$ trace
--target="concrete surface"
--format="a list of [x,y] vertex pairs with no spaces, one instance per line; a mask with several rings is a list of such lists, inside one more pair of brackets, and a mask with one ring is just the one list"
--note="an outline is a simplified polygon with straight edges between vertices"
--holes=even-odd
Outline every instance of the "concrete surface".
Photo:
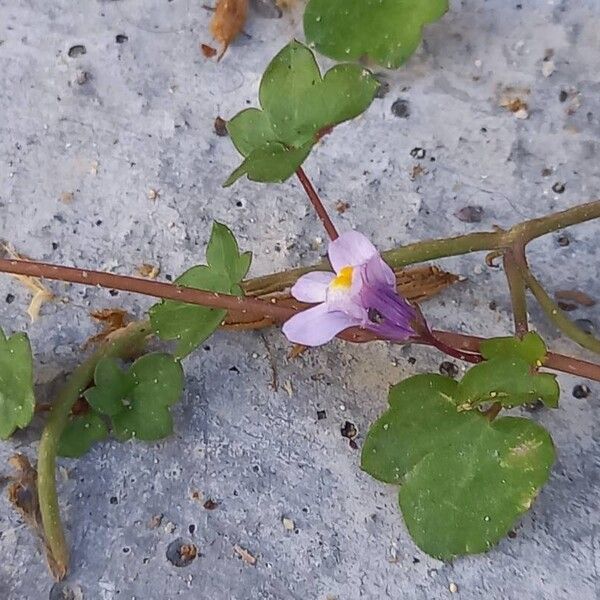
[[[339,433],[346,419],[358,426],[358,446],[370,422],[384,409],[388,385],[420,370],[436,369],[442,357],[429,351],[376,344],[361,348],[337,342],[289,363],[286,342],[276,330],[258,334],[218,334],[186,361],[186,397],[175,410],[177,435],[158,445],[104,443],[80,461],[61,461],[60,494],[73,552],[73,569],[64,589],[52,586],[36,542],[4,498],[0,502],[0,599],[80,598],[88,600],[202,598],[213,600],[362,599],[394,598],[434,600],[450,597],[453,582],[461,599],[590,600],[599,597],[600,429],[599,385],[583,400],[571,396],[577,378],[562,377],[562,407],[533,415],[551,431],[560,454],[550,482],[515,533],[489,553],[444,564],[421,553],[410,540],[396,506],[396,490],[372,480],[358,469],[359,455]],[[132,274],[141,263],[160,265],[162,276],[175,275],[201,259],[212,218],[228,223],[255,257],[254,275],[314,261],[325,251],[324,235],[296,183],[262,186],[244,181],[225,191],[219,185],[240,160],[228,139],[215,136],[212,121],[255,103],[260,74],[270,59],[299,29],[297,16],[268,20],[252,14],[243,36],[217,65],[200,53],[211,14],[199,0],[0,0],[0,235],[24,253],[42,259]],[[351,207],[336,219],[341,228],[360,227],[380,246],[504,225],[593,198],[600,186],[598,160],[600,125],[600,8],[595,0],[529,1],[454,1],[449,15],[426,31],[424,46],[405,68],[389,76],[390,90],[362,118],[327,137],[305,164],[330,206],[343,198]],[[0,278],[0,323],[9,331],[26,328],[34,346],[39,401],[49,401],[61,377],[82,358],[81,344],[96,331],[89,310],[121,305],[140,317],[151,301],[140,297],[56,284],[51,287],[64,301],[45,305],[39,322],[27,322],[27,292],[11,278]],[[511,330],[503,273],[484,266],[482,255],[445,261],[444,265],[470,279],[424,307],[434,324],[489,335]],[[552,289],[579,287],[600,298],[600,272],[597,249],[598,223],[569,230],[570,246],[562,247],[556,234],[536,244],[530,255],[536,272]],[[176,568],[165,558],[168,545],[179,537],[194,541],[202,555],[185,568]],[[40,423],[0,446],[0,465],[16,450],[34,457]],[[586,356],[571,344],[560,340],[536,308],[532,320],[554,348]],[[528,119],[521,119],[498,105],[507,86],[528,103]],[[453,214],[465,205],[481,205],[484,211],[481,224],[462,223]],[[246,565],[232,550],[236,543],[258,558],[255,566]],[[390,107],[398,98],[408,100],[408,118],[395,117]],[[219,502],[215,510],[205,510],[194,492]],[[573,314],[599,322],[599,306]],[[280,388],[271,390],[271,358],[275,362]],[[412,180],[409,173],[418,162],[428,171]],[[410,156],[414,147],[427,149],[423,161]],[[69,57],[68,50],[82,44],[87,53]],[[295,531],[285,530],[282,518],[293,520]]]

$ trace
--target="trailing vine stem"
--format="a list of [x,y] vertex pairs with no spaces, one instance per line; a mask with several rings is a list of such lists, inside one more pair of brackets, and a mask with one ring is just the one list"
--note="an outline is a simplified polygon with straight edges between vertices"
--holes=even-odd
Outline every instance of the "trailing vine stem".
[[[382,254],[391,267],[397,268],[428,260],[479,251],[493,251],[503,258],[512,298],[517,334],[527,330],[527,314],[524,296],[525,285],[529,287],[556,324],[564,331],[565,324],[556,311],[551,300],[528,270],[524,252],[526,244],[537,237],[565,227],[600,217],[600,200],[555,214],[521,223],[509,229],[420,242],[389,251]],[[145,279],[26,260],[0,259],[0,272],[51,279],[74,283],[104,287],[250,314],[266,320],[266,324],[282,322],[295,313],[296,307],[277,305],[276,299],[265,300],[258,297],[289,287],[302,273],[327,267],[326,263],[258,278],[245,282],[244,286],[247,296],[241,297],[193,289]],[[152,333],[148,321],[141,321],[117,331],[106,343],[72,373],[52,408],[40,442],[38,464],[38,494],[46,540],[56,566],[54,574],[59,580],[67,573],[68,551],[60,518],[55,479],[56,459],[60,438],[66,426],[72,406],[92,379],[96,363],[104,356],[126,356]],[[428,331],[413,342],[433,346],[457,358],[473,362],[480,360],[479,347],[482,338],[452,332],[432,331]],[[548,353],[544,367],[600,381],[600,365],[554,353]],[[306,175],[300,169],[298,176],[315,207],[323,210],[325,219],[318,213],[333,240],[337,232]],[[367,342],[378,338],[366,331],[354,328],[339,335],[344,339],[355,342]]]
[[48,561],[55,578],[61,581],[67,573],[69,560],[69,551],[61,521],[55,478],[56,460],[61,436],[67,424],[72,407],[93,378],[94,371],[99,360],[105,357],[125,357],[138,348],[151,333],[150,322],[140,320],[114,332],[99,349],[72,372],[53,405],[41,436],[38,452],[37,474],[38,496],[45,540],[52,560]]

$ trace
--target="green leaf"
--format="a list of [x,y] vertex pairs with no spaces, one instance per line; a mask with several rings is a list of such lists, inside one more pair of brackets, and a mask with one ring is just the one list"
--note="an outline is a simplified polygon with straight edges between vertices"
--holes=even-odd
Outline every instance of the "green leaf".
[[369,429],[362,451],[361,468],[377,479],[389,483],[399,483],[410,469],[427,454],[443,443],[449,452],[476,427],[480,426],[480,415],[473,412],[461,413],[457,411],[455,398],[458,385],[455,380],[435,374],[420,374],[405,380],[390,389],[389,401],[390,407]]
[[310,0],[304,14],[304,29],[307,41],[323,54],[337,60],[358,60],[366,55],[382,66],[389,68],[398,68],[408,59],[421,43],[423,26],[440,19],[448,9],[448,0]]
[[305,160],[313,146],[313,141],[298,148],[289,148],[277,142],[272,142],[254,150],[247,156],[239,167],[233,171],[222,186],[227,188],[245,174],[249,180],[257,182],[283,182],[291,176]]
[[98,363],[95,373],[95,387],[87,390],[85,397],[93,408],[111,417],[114,432],[117,438],[124,440],[134,437],[138,439],[149,441],[164,438],[172,432],[172,419],[168,408],[180,398],[183,388],[183,372],[180,362],[171,355],[163,353],[151,353],[138,358],[125,373],[121,370],[115,358],[105,358]]
[[[235,237],[227,227],[219,223],[214,223],[206,254],[208,266],[203,265],[192,267],[174,282],[180,286],[241,296],[243,292],[239,284],[248,272],[252,257],[250,252],[240,253]],[[152,306],[149,312],[151,324],[162,340],[177,340],[176,353],[177,358],[185,357],[210,336],[220,326],[228,311],[168,300],[164,300]]]
[[27,335],[23,333],[17,333],[7,339],[3,332],[0,328],[0,438],[5,439],[9,438],[17,428],[24,428],[29,424],[34,415],[35,401],[33,386],[33,362],[30,344]]
[[245,158],[241,166],[233,172],[224,185],[230,185],[245,173],[251,180],[263,182],[283,181],[292,175],[307,157],[313,145],[336,125],[359,115],[371,104],[378,87],[376,79],[366,70],[356,65],[336,65],[322,77],[312,52],[305,46],[293,40],[271,61],[262,78],[259,91],[259,99],[262,110],[254,108],[244,110],[230,120],[227,125],[230,136],[236,148]]
[[240,253],[236,239],[231,230],[221,223],[215,222],[213,225],[211,236],[207,246],[206,255],[208,266],[213,270],[228,274],[230,282],[239,282],[246,276],[250,267],[252,256],[251,252]]
[[514,356],[519,356],[532,365],[540,366],[547,354],[547,348],[542,338],[535,332],[529,332],[521,339],[514,336],[493,338],[483,341],[480,346],[480,351],[483,357],[487,359],[491,359],[495,357]]
[[105,357],[97,363],[94,376],[95,386],[85,391],[84,396],[88,403],[99,413],[110,416],[117,414],[123,410],[123,403],[130,393],[134,384],[132,378],[121,370],[116,359]]
[[390,407],[369,430],[362,452],[361,467],[377,479],[401,485],[399,501],[408,528],[414,540],[425,552],[442,559],[486,550],[510,530],[519,516],[529,508],[548,476],[555,457],[551,438],[544,429],[527,419],[515,418],[502,418],[490,423],[486,416],[477,410],[459,412],[459,383],[435,374],[422,374],[408,379],[391,389],[389,401]]
[[122,440],[133,438],[146,441],[152,441],[164,438],[171,434],[173,429],[172,418],[168,408],[178,400],[183,390],[183,371],[179,362],[173,359],[172,355],[161,353],[152,353],[143,356],[135,361],[128,372],[134,383],[129,397],[130,401],[121,412],[112,417],[112,423],[116,437]]
[[73,417],[69,422],[62,435],[60,440],[58,454],[64,457],[77,458],[85,454],[91,448],[94,443],[106,439],[108,435],[108,430],[104,420],[96,413],[92,411],[85,414]]
[[461,408],[468,409],[479,403],[491,401],[500,403],[506,407],[511,407],[534,402],[539,399],[543,401],[546,406],[556,408],[558,404],[560,389],[555,375],[547,373],[537,373],[527,361],[518,356],[508,356],[490,359],[471,368],[465,375],[459,385],[459,395]]
[[134,383],[132,396],[133,402],[148,403],[164,406],[171,406],[178,401],[183,391],[183,370],[179,361],[175,360],[172,355],[164,353],[150,353],[141,357],[134,362],[129,370]]
[[[219,326],[227,314],[225,310],[215,309],[169,300],[164,300],[150,308],[149,313],[152,325],[162,340],[177,340],[175,355],[179,358],[185,357],[210,336]],[[180,286],[225,293],[231,293],[231,284],[229,278],[226,274],[216,272],[205,266],[194,266],[174,281]]]
[[555,457],[552,441],[547,431],[526,418],[501,418],[491,424],[482,419],[480,435],[469,439],[459,451],[448,452],[444,449],[438,449],[424,457],[408,474],[400,490],[399,501],[408,530],[419,547],[432,556],[447,560],[459,555],[484,552],[508,533],[520,515],[528,510],[547,479]]
[[148,402],[143,404],[139,403],[133,403],[122,413],[113,417],[113,424],[115,436],[122,441],[132,438],[134,438],[144,441],[154,441],[165,438],[172,434],[173,430],[173,424],[171,415],[167,407]]

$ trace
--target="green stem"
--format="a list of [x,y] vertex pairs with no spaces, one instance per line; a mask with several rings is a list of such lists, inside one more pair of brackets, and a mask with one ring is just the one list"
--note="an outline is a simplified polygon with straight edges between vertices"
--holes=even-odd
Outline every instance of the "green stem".
[[[500,230],[489,232],[479,232],[455,237],[421,241],[383,252],[382,256],[391,267],[396,269],[417,263],[481,251],[503,250],[511,247],[516,243],[523,245],[536,238],[569,226],[574,225],[600,217],[600,200],[598,200],[543,217],[530,220],[516,225],[508,230]],[[331,270],[328,261],[324,260],[311,266],[298,268],[253,279],[245,283],[245,289],[249,292],[264,294],[275,292],[289,287],[303,274],[317,270]]]
[[526,262],[523,245],[519,245],[519,247],[506,251],[503,256],[503,262],[505,274],[508,284],[511,298],[511,302],[515,327],[515,335],[522,336],[528,331],[528,317],[525,282],[521,276],[517,262],[522,262],[526,266]]
[[543,310],[551,321],[563,334],[571,339],[581,346],[594,352],[600,353],[600,340],[582,330],[572,321],[567,316],[557,305],[548,294],[539,282],[528,269],[519,265],[521,275],[527,286],[531,291],[537,300]]
[[61,436],[68,422],[70,412],[73,405],[92,380],[96,365],[101,358],[112,356],[123,356],[129,353],[132,347],[136,347],[152,332],[148,321],[134,323],[114,334],[113,338],[84,362],[71,374],[53,406],[41,437],[38,453],[38,497],[45,537],[49,549],[56,564],[57,571],[53,574],[60,580],[66,575],[68,569],[69,553],[61,521],[55,479],[56,458]]

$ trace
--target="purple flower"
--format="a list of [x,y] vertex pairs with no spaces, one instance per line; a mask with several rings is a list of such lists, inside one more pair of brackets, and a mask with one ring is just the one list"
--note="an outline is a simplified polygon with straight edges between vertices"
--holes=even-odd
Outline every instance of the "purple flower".
[[412,324],[416,317],[415,309],[396,291],[396,283],[393,271],[383,260],[371,242],[359,232],[352,231],[345,233],[330,243],[328,251],[330,261],[335,273],[319,271],[309,273],[299,278],[290,293],[299,301],[318,304],[293,316],[283,325],[283,332],[290,341],[307,346],[319,346],[329,341],[342,331],[350,327],[357,326],[373,331],[380,337],[395,341],[405,341],[415,334]]

